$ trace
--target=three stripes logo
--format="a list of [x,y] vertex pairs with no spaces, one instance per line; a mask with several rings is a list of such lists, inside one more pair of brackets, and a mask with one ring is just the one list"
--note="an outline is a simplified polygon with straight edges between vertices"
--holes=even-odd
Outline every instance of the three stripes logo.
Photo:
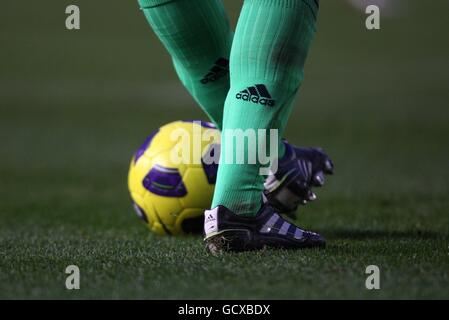
[[236,98],[240,100],[240,99],[246,101],[266,106],[273,107],[275,106],[275,100],[273,100],[266,87],[264,84],[257,84],[257,85],[249,87],[246,89],[236,94]]
[[201,81],[202,84],[206,84],[209,82],[213,82],[226,75],[229,73],[229,60],[224,58],[219,58],[216,62],[215,60],[214,66],[210,69],[209,73],[205,75],[203,79]]
[[209,214],[206,219],[206,224],[208,222],[215,221],[216,220],[214,216],[212,215],[214,214]]

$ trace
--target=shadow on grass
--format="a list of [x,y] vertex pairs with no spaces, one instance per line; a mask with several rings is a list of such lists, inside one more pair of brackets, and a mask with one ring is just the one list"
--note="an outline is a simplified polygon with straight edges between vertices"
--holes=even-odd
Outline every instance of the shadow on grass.
[[343,229],[331,230],[320,230],[320,233],[324,235],[329,239],[342,239],[365,240],[373,239],[378,240],[382,239],[387,240],[392,239],[397,240],[401,239],[408,240],[416,239],[417,240],[441,240],[448,239],[449,235],[442,232],[427,231],[419,230],[390,231],[388,230],[365,230]]

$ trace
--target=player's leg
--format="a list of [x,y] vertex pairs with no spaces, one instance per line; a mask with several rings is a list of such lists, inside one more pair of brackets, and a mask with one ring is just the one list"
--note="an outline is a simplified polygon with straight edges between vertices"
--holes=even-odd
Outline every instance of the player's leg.
[[[240,151],[230,148],[234,143],[228,137],[225,131],[238,129],[247,130],[276,129],[280,138],[290,114],[293,100],[302,81],[304,64],[315,29],[316,14],[318,9],[317,2],[313,0],[245,0],[235,34],[231,52],[230,64],[231,86],[225,104],[222,140],[222,153],[212,208],[215,208],[209,221],[206,213],[205,230],[207,239],[220,232],[220,223],[214,223],[212,215],[227,211],[246,217],[259,217],[267,212],[266,217],[274,216],[274,212],[265,206],[261,207],[261,196],[263,188],[264,176],[260,175],[261,164],[257,160],[255,164],[230,164],[225,161],[228,153],[234,153]],[[299,232],[284,221],[275,216],[276,225],[270,226],[268,230],[275,230],[283,224],[283,235],[297,236],[300,234],[308,237],[306,232]],[[247,159],[249,149],[245,147],[243,159]],[[263,135],[262,142],[269,143],[269,138]],[[319,237],[311,242],[322,243],[322,238]],[[234,225],[240,223],[234,221],[228,225]],[[258,221],[263,225],[269,221]],[[296,241],[291,236],[289,240]],[[220,214],[224,217],[229,214]],[[210,232],[207,228],[215,231]]]
[[[228,61],[232,38],[232,33],[221,0],[139,0],[140,5],[149,23],[172,57],[176,70],[183,84],[215,124],[221,129],[224,103],[229,87]],[[284,211],[295,211],[298,203],[303,203],[313,199],[314,195],[310,190],[314,182],[308,177],[321,172],[322,162],[310,161],[310,153],[304,153],[299,149],[295,149],[299,159],[310,163],[311,172],[304,172],[291,169],[298,161],[287,155],[279,161],[280,167],[277,175],[272,175],[267,181],[267,187],[265,191],[270,203],[275,204],[278,209]],[[280,157],[285,149],[283,143],[280,144]],[[317,151],[313,158],[323,159]]]
[[226,13],[221,0],[139,0],[139,4],[152,28],[171,56],[178,76],[188,91],[216,125],[221,128],[222,122],[224,101],[229,89],[229,54],[233,36]]
[[[239,19],[233,43],[230,62],[231,78],[231,87],[225,103],[223,130],[244,129],[242,130],[277,129],[281,138],[290,113],[293,100],[302,81],[304,64],[310,44],[315,31],[315,5],[313,0],[246,0]],[[222,142],[222,153],[213,205],[225,205],[230,209],[246,215],[254,215],[260,207],[260,199],[263,186],[264,177],[259,174],[260,164],[229,164],[225,162],[227,152],[236,152],[236,150],[226,150],[233,142],[228,140],[224,131]]]

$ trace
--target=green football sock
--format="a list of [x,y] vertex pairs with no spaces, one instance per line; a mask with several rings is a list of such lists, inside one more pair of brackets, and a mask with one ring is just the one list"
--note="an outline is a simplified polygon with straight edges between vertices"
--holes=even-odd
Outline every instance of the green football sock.
[[214,123],[221,129],[222,122],[224,102],[229,89],[229,55],[233,36],[226,13],[221,0],[139,0],[140,6],[153,30],[171,55],[177,74],[186,88]]
[[[276,129],[280,140],[291,111],[293,100],[303,79],[303,69],[310,44],[315,32],[315,24],[318,8],[315,0],[245,0],[239,19],[232,46],[230,57],[230,89],[225,102],[220,163],[212,208],[222,204],[238,214],[251,216],[256,214],[261,205],[261,196],[265,177],[260,172],[261,164],[258,159],[254,164],[248,164],[248,157],[251,153],[248,144],[241,150],[235,147],[235,138],[227,137],[227,133],[234,129],[255,130],[256,141],[263,144],[269,142],[268,134],[257,138],[258,129]],[[229,163],[229,159],[242,152],[246,164]]]

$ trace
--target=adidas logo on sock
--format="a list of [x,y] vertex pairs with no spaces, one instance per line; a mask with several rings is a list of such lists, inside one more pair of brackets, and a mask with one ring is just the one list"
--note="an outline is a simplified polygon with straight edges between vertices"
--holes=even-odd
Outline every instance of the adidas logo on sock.
[[240,100],[240,99],[246,101],[254,103],[268,106],[273,107],[275,104],[275,100],[273,100],[266,87],[264,84],[257,84],[257,85],[249,87],[246,89],[236,94],[236,98]]
[[203,79],[201,81],[202,84],[206,84],[209,82],[213,82],[229,73],[229,60],[224,58],[219,58],[216,62],[215,60],[214,66],[210,69],[209,73],[205,75]]

